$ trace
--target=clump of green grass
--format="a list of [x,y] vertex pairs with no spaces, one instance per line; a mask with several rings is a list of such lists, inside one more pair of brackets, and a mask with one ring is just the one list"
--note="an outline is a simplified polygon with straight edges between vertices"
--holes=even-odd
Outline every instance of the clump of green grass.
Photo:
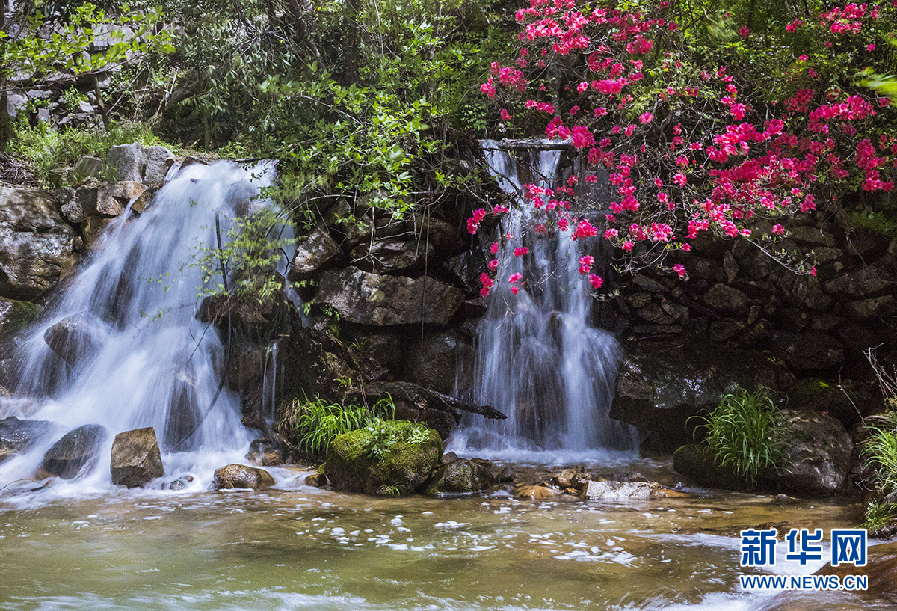
[[395,408],[392,398],[387,395],[372,407],[349,405],[344,406],[336,403],[329,403],[320,399],[305,399],[301,401],[295,401],[292,407],[297,413],[294,433],[297,449],[307,454],[319,456],[325,454],[333,440],[338,436],[345,433],[370,426],[375,426],[383,419],[394,419]]
[[718,466],[732,468],[743,479],[750,488],[754,488],[760,473],[768,469],[779,469],[784,461],[781,426],[775,405],[769,397],[767,389],[761,387],[753,392],[741,388],[723,397],[719,405],[705,418],[702,427],[707,432],[706,443]]
[[871,473],[871,480],[882,494],[887,494],[897,489],[897,411],[890,411],[880,415],[871,417],[866,427],[870,434],[862,444],[862,450],[865,461],[865,465]]

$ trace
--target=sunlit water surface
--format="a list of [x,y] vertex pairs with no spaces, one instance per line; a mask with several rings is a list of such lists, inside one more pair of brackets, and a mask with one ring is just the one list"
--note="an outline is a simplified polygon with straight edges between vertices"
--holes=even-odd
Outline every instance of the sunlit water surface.
[[[778,529],[852,527],[858,516],[857,506],[833,502],[806,502],[781,508],[770,497],[732,494],[616,504],[578,500],[559,502],[518,501],[505,494],[457,499],[377,498],[333,493],[301,485],[303,472],[274,468],[279,488],[261,492],[160,491],[113,489],[90,498],[53,496],[52,488],[0,498],[0,608],[14,610],[47,609],[224,610],[321,609],[325,610],[654,609],[696,608],[725,610],[791,608],[787,598],[738,591],[740,529],[774,524]],[[883,604],[842,593],[819,593],[792,600],[806,609],[887,609]],[[821,566],[779,561],[778,572],[810,574]]]

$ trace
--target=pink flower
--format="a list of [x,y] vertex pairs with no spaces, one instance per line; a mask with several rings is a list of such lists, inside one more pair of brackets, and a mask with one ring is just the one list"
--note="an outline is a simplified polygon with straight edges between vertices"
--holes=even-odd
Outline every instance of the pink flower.
[[672,268],[679,276],[681,278],[685,277],[686,273],[685,267],[681,264],[677,264],[672,266]]
[[750,31],[748,27],[744,26],[738,30],[739,35],[744,39],[748,38],[750,34]]
[[691,247],[690,244],[686,243],[685,242],[682,246],[682,250],[686,252],[687,252],[691,251]]
[[597,289],[601,287],[603,283],[603,279],[599,276],[595,274],[589,274],[589,282],[594,289]]
[[513,294],[516,295],[519,293],[519,288],[518,286],[514,286],[510,289]]
[[653,117],[653,116],[650,112],[646,112],[641,115],[640,115],[639,119],[642,124],[646,124],[652,121]]
[[490,247],[490,254],[494,255],[498,253],[499,247],[499,242],[494,242]]
[[514,273],[509,276],[508,281],[510,283],[516,283],[523,278],[522,274],[520,273]]
[[875,50],[875,45],[874,43],[870,43],[866,48],[867,51],[871,52]]
[[579,274],[587,274],[590,272],[591,268],[594,263],[594,257],[586,255],[579,258]]
[[502,120],[506,121],[510,121],[512,118],[511,116],[505,108],[502,108],[500,112]]
[[529,253],[529,249],[526,247],[517,247],[519,248],[515,248],[513,252],[515,257],[519,257]]
[[488,264],[488,268],[493,271],[495,271],[499,265],[499,261],[496,259],[491,259]]
[[771,233],[777,235],[783,235],[784,233],[784,229],[782,225],[780,224],[774,224],[771,229]]

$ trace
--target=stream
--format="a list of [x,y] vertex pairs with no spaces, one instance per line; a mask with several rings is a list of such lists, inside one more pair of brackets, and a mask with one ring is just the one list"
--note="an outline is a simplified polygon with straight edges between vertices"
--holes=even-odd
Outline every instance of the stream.
[[[780,507],[768,496],[693,490],[693,497],[611,504],[577,499],[547,502],[514,500],[506,491],[460,499],[378,498],[334,493],[301,484],[308,472],[297,468],[269,468],[279,485],[264,492],[207,492],[198,485],[181,491],[109,488],[78,494],[50,488],[0,497],[0,608],[9,610],[60,609],[207,610],[335,609],[421,610],[612,609],[891,609],[873,598],[845,592],[788,593],[773,594],[741,591],[738,574],[763,574],[761,569],[740,567],[740,530],[748,528],[823,528],[853,528],[860,516],[860,505],[834,501],[808,501]],[[786,562],[779,544],[776,573],[811,574],[826,562]],[[653,476],[669,474],[667,466],[644,458],[617,463],[616,469],[637,469]]]

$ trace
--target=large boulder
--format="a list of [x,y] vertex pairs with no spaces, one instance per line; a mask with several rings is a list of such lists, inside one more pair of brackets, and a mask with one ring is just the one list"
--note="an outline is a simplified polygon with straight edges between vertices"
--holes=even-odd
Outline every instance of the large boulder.
[[842,344],[835,338],[827,334],[816,332],[795,333],[782,331],[773,334],[773,340],[775,345],[784,356],[785,361],[792,369],[802,371],[810,371],[831,370],[845,362],[845,353]]
[[495,484],[495,479],[492,469],[492,463],[481,459],[455,458],[438,468],[427,490],[427,494],[468,494],[483,491]]
[[374,495],[409,494],[421,491],[441,463],[443,444],[438,432],[423,425],[406,421],[381,421],[381,423],[338,436],[333,440],[327,454],[325,474],[335,489]]
[[99,324],[90,314],[78,313],[63,319],[46,330],[43,337],[49,348],[70,366],[74,367],[80,363],[93,357],[98,351],[101,344]]
[[112,146],[106,156],[106,165],[115,181],[125,181],[144,182],[150,184],[160,184],[175,161],[173,154],[165,148],[160,146],[143,147],[139,142],[128,144]]
[[0,463],[13,456],[28,450],[42,439],[50,436],[58,430],[58,425],[50,421],[34,420],[23,420],[13,417],[8,417],[0,421]]
[[405,367],[402,378],[444,394],[452,394],[455,389],[456,381],[461,373],[461,388],[466,386],[463,374],[472,367],[476,355],[472,343],[456,332],[428,334],[412,345],[405,357]]
[[164,476],[164,469],[154,428],[149,427],[120,433],[114,439],[111,451],[111,475],[113,484],[125,486],[131,488],[143,486],[152,480]]
[[47,474],[54,475],[64,479],[71,479],[90,473],[98,462],[101,448],[108,436],[108,432],[105,427],[97,424],[91,424],[79,427],[66,434],[45,453],[41,467]]
[[724,395],[734,390],[737,385],[752,390],[760,385],[774,390],[788,388],[793,379],[784,366],[764,353],[741,350],[736,360],[729,352],[711,344],[683,345],[679,343],[645,341],[632,346],[618,373],[615,393],[610,412],[611,417],[639,427],[645,435],[642,441],[647,448],[669,452],[693,440],[693,432],[698,423],[693,417],[708,412],[717,406]]
[[217,469],[214,474],[213,487],[216,490],[229,489],[244,489],[263,490],[273,486],[277,483],[272,476],[266,471],[262,469],[239,464],[231,464],[224,467]]
[[673,454],[673,470],[687,477],[696,484],[704,487],[737,490],[744,488],[744,483],[733,468],[719,466],[706,446],[701,444],[688,444],[677,448]]
[[19,300],[36,301],[57,283],[60,278],[74,263],[75,231],[62,218],[52,197],[44,191],[30,188],[0,186],[0,296]]
[[829,416],[815,412],[791,409],[783,409],[781,415],[784,426],[784,468],[775,477],[776,487],[783,492],[812,496],[824,496],[843,493],[848,491],[853,445],[850,436],[840,422]]
[[364,325],[378,326],[424,324],[444,325],[450,320],[464,300],[462,291],[425,276],[413,279],[408,277],[381,275],[366,272],[350,267],[344,269],[325,272],[321,278],[316,302],[333,307],[340,315],[341,320]]
[[351,253],[353,265],[363,270],[377,273],[392,272],[398,272],[418,268],[422,269],[428,260],[432,260],[434,253],[434,245],[417,238],[410,239],[397,237],[360,244],[352,249]]

